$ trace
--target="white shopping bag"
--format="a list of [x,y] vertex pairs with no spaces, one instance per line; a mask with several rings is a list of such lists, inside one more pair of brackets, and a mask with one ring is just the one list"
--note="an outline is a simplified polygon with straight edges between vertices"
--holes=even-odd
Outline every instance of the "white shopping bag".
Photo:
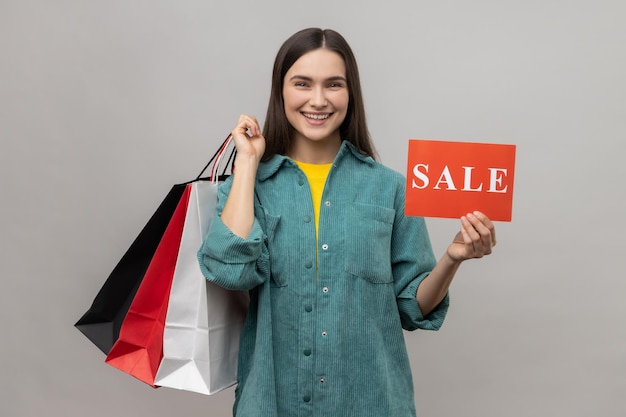
[[163,339],[163,356],[155,380],[155,385],[196,392],[209,395],[220,391],[236,383],[237,362],[240,334],[250,298],[247,292],[227,290],[207,281],[200,269],[197,257],[197,253],[208,230],[215,213],[217,200],[217,182],[199,180],[186,185],[192,188],[169,300]]

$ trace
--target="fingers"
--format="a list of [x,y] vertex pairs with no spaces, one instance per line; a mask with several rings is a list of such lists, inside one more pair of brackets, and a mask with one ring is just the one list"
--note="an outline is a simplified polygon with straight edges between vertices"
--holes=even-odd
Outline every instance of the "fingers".
[[491,246],[495,246],[496,244],[496,233],[495,226],[492,222],[486,215],[481,212],[477,211],[476,210],[473,214],[479,219],[481,223],[488,232],[488,233],[490,237]]
[[495,227],[488,217],[480,212],[476,211],[466,215],[461,218],[462,227],[461,232],[469,255],[471,253],[471,257],[481,257],[490,254],[496,242],[495,235]]
[[237,123],[231,132],[232,138],[233,141],[237,150],[237,159],[242,160],[247,160],[259,162],[263,155],[265,150],[265,139],[263,138],[261,129],[257,119],[253,116],[243,114],[240,115]]
[[[239,118],[236,126],[231,132],[234,137],[243,136],[244,134],[247,138],[251,137],[261,136],[261,130],[257,119],[253,116],[242,114]],[[249,131],[249,136],[247,135]]]

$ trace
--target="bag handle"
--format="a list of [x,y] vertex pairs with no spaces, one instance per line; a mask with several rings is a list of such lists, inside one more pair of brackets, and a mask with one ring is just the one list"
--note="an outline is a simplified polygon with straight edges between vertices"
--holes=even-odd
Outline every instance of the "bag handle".
[[[230,169],[231,175],[234,170],[234,161],[236,154],[236,149],[233,145],[229,155],[220,173],[219,170],[222,165],[222,161],[227,149],[232,142],[232,135],[229,134],[209,161],[195,179],[194,182],[203,179],[207,179],[215,183],[225,180],[229,175],[226,174],[227,170]],[[202,176],[211,165],[210,174],[208,178],[203,178]]]

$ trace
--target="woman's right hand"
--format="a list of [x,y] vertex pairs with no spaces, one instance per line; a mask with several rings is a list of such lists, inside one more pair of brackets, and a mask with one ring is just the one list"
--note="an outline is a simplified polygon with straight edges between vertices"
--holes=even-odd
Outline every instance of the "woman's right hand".
[[265,150],[265,138],[262,136],[260,127],[256,118],[253,116],[242,114],[239,118],[238,123],[236,126],[231,132],[237,151],[237,158],[253,159],[258,163],[261,159]]
[[220,217],[225,225],[236,235],[246,239],[251,232],[254,222],[254,192],[256,173],[261,159],[265,150],[265,139],[262,135],[259,125],[255,117],[247,115],[241,115],[237,125],[231,132],[237,152],[234,168],[236,173],[233,177],[231,188]]

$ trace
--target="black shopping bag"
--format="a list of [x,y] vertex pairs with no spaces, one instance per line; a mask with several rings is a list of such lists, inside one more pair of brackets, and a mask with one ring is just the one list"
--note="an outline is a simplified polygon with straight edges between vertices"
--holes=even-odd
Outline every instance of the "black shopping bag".
[[185,189],[185,185],[174,185],[170,191],[109,276],[95,298],[91,306],[75,325],[81,332],[106,354],[108,354],[114,343],[118,339],[122,323],[129,309],[131,303],[144,276],[159,243],[182,196]]

